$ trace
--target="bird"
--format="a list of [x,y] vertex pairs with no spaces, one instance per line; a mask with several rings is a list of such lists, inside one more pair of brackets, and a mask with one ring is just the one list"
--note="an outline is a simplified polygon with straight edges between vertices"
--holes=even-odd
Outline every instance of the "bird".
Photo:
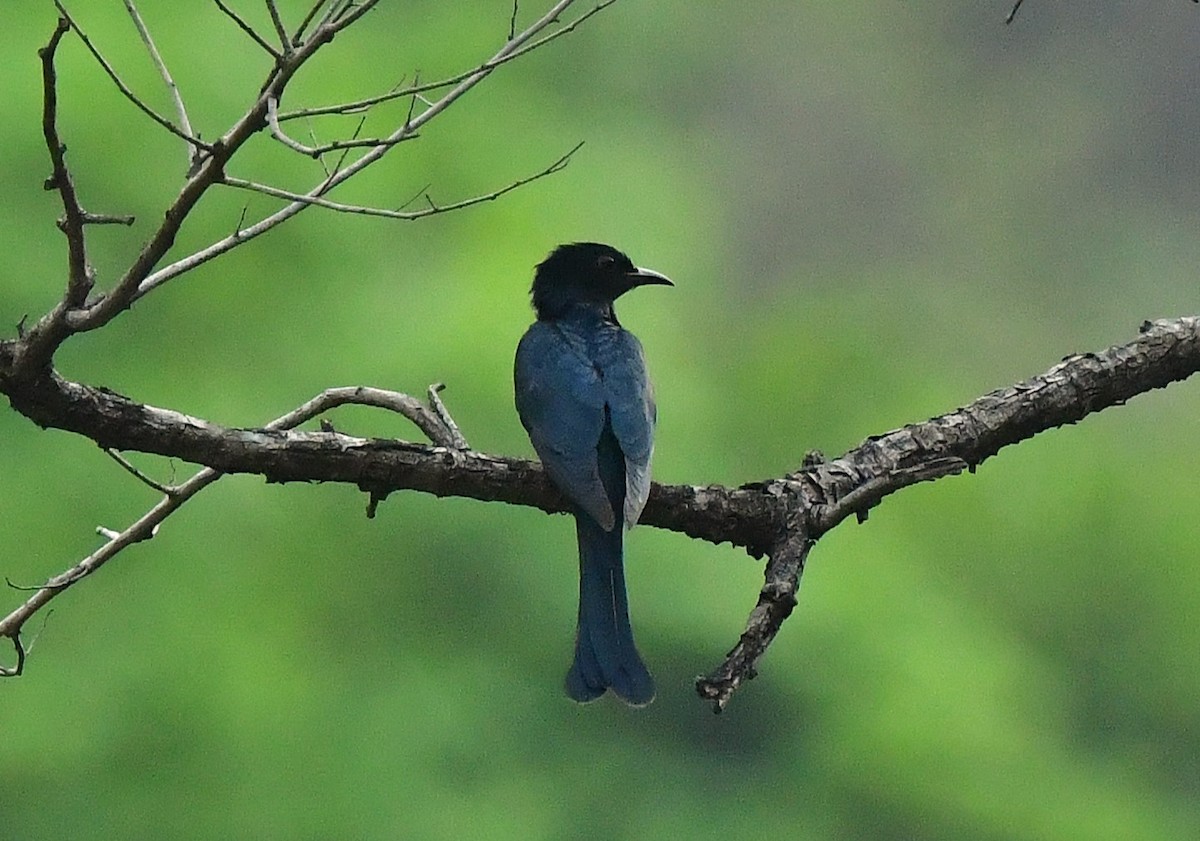
[[568,697],[583,704],[595,700],[609,691],[631,706],[645,706],[655,698],[655,684],[636,647],[629,618],[624,575],[624,536],[639,518],[649,495],[656,407],[641,344],[616,318],[614,300],[641,285],[675,285],[666,275],[634,265],[628,256],[611,246],[591,241],[559,245],[536,267],[530,295],[536,319],[519,341],[514,362],[515,401],[518,415],[550,480],[570,501],[576,525],[580,573],[579,600],[574,658],[564,682]]

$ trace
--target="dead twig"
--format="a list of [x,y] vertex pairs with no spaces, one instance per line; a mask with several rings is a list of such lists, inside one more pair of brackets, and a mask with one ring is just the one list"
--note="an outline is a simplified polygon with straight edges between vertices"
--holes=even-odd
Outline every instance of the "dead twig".
[[82,42],[124,97],[155,122],[173,134],[181,138],[191,145],[203,151],[211,151],[211,146],[185,131],[157,113],[129,88],[83,30],[70,15],[61,0],[54,0],[55,5],[63,19],[67,21],[71,29]]
[[[188,136],[195,136],[182,96],[133,0],[123,0],[126,8],[164,83],[175,106],[177,118],[182,132]],[[197,147],[189,143],[187,147],[188,161],[188,171],[192,170],[197,164],[201,152]]]
[[503,187],[491,192],[444,205],[435,204],[426,190],[417,195],[426,199],[428,206],[424,209],[410,211],[355,205],[332,201],[312,193],[302,194],[228,175],[221,182],[228,186],[260,193],[288,201],[308,204],[343,213],[411,221],[442,213],[458,210],[497,199],[504,195],[530,183],[553,174],[567,166],[571,158],[582,146],[581,142],[544,169],[534,174],[514,181]]
[[260,47],[276,60],[282,59],[282,53],[276,49],[268,42],[247,22],[221,0],[214,0],[215,5]]
[[[508,44],[518,43],[519,49],[504,51],[473,69],[433,82],[413,85],[370,97],[345,103],[297,109],[280,113],[277,118],[281,123],[301,118],[335,114],[354,114],[379,104],[457,85],[480,73],[487,73],[499,67],[570,33],[589,18],[616,2],[616,0],[604,0],[563,27],[539,39],[526,43],[521,39],[530,31],[514,37],[510,35]],[[555,8],[560,12],[570,3],[559,3]],[[548,23],[557,21],[557,14],[552,10],[553,17]]]
[[[101,528],[97,531],[108,539],[104,545],[68,569],[46,581],[21,605],[0,621],[0,636],[11,639],[17,653],[17,663],[11,667],[0,667],[0,677],[17,677],[23,672],[26,650],[21,641],[21,631],[26,622],[59,594],[95,572],[119,553],[133,544],[153,538],[162,522],[203,489],[219,479],[224,473],[207,466],[182,484],[168,487],[151,480],[112,449],[106,447],[104,451],[137,478],[164,494],[163,499],[121,532]],[[366,387],[329,388],[305,403],[265,425],[264,430],[275,431],[291,429],[334,407],[349,404],[373,406],[397,412],[415,424],[432,442],[441,447],[455,448],[462,435],[457,433],[457,426],[449,427],[440,415],[414,398],[401,393]]]

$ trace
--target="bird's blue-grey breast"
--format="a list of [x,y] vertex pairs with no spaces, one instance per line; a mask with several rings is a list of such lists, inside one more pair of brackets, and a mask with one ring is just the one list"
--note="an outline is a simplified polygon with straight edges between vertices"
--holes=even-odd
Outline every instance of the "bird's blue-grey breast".
[[514,366],[517,411],[550,479],[574,504],[580,566],[580,595],[575,657],[566,679],[567,694],[579,702],[593,701],[609,689],[631,705],[647,705],[655,695],[654,682],[637,651],[630,626],[623,568],[624,532],[636,523],[648,497],[656,408],[640,342],[617,322],[612,301],[636,285],[672,283],[657,272],[637,268],[621,251],[595,243],[576,243],[558,247],[536,270],[532,293],[538,318],[519,343]]

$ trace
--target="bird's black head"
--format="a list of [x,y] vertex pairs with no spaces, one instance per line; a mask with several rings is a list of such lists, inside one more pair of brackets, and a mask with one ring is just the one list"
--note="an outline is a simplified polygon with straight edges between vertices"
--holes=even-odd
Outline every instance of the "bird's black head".
[[574,306],[581,304],[598,308],[613,320],[612,301],[636,286],[652,284],[673,285],[672,281],[660,273],[635,266],[625,254],[610,246],[598,243],[584,242],[559,245],[536,269],[531,292],[533,305],[539,319],[553,319],[561,317]]

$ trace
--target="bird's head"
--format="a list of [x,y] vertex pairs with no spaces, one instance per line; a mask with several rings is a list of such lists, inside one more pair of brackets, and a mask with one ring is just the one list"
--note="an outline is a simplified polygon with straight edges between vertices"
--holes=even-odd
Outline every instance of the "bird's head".
[[635,266],[625,254],[610,246],[598,243],[584,242],[559,245],[536,269],[531,292],[533,305],[540,320],[562,317],[573,305],[581,304],[599,307],[612,317],[612,302],[627,291],[641,285],[674,285],[670,279],[655,271]]

